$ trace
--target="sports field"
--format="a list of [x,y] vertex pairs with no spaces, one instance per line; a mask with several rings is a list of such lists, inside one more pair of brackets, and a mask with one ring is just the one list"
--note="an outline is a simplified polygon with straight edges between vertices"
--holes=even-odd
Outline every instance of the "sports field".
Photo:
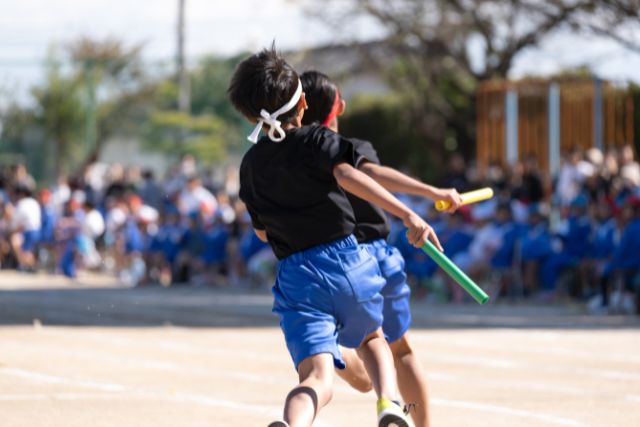
[[[2,427],[25,426],[141,426],[264,426],[279,415],[284,397],[296,379],[275,318],[270,312],[270,296],[267,291],[251,292],[226,289],[182,288],[121,289],[105,278],[87,278],[73,285],[57,277],[4,274],[0,274],[0,423]],[[581,315],[579,307],[518,306],[503,304],[484,306],[434,306],[414,303],[415,327],[411,336],[428,374],[432,399],[432,419],[434,427],[477,426],[639,426],[640,422],[640,324],[635,317],[592,317]],[[374,396],[355,393],[337,378],[333,401],[322,412],[316,426],[354,427],[375,425]]]

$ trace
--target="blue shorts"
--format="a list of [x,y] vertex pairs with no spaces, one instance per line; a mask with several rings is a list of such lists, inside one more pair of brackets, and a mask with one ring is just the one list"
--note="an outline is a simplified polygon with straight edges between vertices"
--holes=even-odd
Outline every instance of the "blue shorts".
[[33,230],[31,231],[22,231],[23,242],[21,248],[24,252],[32,252],[35,248],[40,239],[40,230]]
[[388,244],[384,239],[380,239],[362,244],[378,262],[383,277],[386,281],[386,284],[381,292],[384,298],[383,319],[383,330],[387,341],[393,342],[401,338],[406,332],[411,324],[410,301],[410,288],[406,281],[407,277],[404,270],[405,265],[405,261],[399,250]]
[[385,283],[375,259],[363,248],[359,246],[353,235],[335,241],[292,254],[280,262],[275,285],[272,289],[274,297],[273,311],[279,315],[287,346],[296,368],[304,358],[323,353],[332,353],[336,367],[345,368],[338,345],[356,349],[366,336],[380,328],[382,324],[383,298],[380,293]]

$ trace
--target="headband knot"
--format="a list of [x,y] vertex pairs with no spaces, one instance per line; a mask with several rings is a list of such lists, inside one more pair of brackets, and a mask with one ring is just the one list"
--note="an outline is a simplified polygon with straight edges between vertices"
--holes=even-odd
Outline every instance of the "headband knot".
[[289,111],[297,105],[302,93],[302,85],[299,79],[298,81],[298,86],[293,96],[285,105],[273,113],[270,113],[264,109],[261,109],[260,113],[260,117],[254,129],[247,139],[253,143],[257,143],[258,137],[264,124],[269,126],[268,137],[275,142],[281,142],[286,136],[284,129],[283,131],[281,121],[277,120],[277,117]]

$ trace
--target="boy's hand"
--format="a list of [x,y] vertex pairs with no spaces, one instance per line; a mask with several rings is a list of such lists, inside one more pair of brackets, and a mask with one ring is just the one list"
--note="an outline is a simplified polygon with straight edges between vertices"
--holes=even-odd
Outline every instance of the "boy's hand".
[[414,247],[419,248],[429,239],[436,247],[436,248],[442,252],[444,251],[433,229],[424,220],[414,213],[410,213],[403,221],[404,225],[408,228],[406,235],[408,240]]
[[449,202],[450,206],[446,211],[448,213],[452,213],[456,211],[462,204],[462,199],[460,195],[456,189],[450,188],[452,189],[438,189],[438,192],[436,196],[436,200],[443,200]]

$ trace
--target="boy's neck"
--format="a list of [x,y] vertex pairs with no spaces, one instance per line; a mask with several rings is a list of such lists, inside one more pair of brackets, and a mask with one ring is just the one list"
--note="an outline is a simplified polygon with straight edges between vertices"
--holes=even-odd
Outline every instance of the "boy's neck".
[[293,129],[302,127],[302,118],[300,114],[293,119],[293,121],[282,125],[282,128],[285,130]]

